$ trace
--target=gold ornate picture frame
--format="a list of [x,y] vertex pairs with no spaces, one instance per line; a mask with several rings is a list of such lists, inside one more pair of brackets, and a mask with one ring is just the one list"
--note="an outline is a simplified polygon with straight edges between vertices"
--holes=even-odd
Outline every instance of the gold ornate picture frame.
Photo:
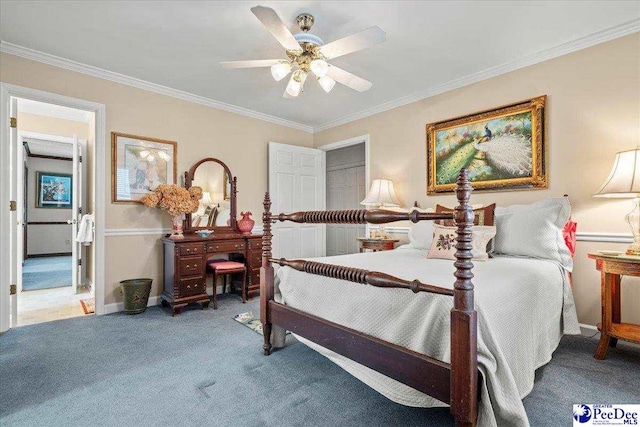
[[175,184],[177,177],[177,142],[122,133],[111,132],[112,148],[112,158],[111,185],[112,203],[141,203],[140,199],[161,184]]
[[529,100],[457,118],[426,125],[427,145],[427,194],[454,192],[455,180],[460,169],[464,167],[468,168],[473,189],[489,191],[520,189],[540,189],[548,187],[545,153],[546,149],[545,121],[546,94]]

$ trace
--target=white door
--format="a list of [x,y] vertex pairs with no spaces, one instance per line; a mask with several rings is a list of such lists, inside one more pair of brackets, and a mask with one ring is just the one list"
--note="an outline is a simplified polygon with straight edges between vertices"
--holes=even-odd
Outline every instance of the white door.
[[[269,142],[269,191],[272,203],[271,212],[274,214],[301,211],[324,210],[326,205],[325,192],[325,152],[321,150]],[[299,224],[288,222],[276,222],[272,227],[273,235],[273,251],[274,257],[283,257],[289,259],[307,258],[324,256],[326,249],[326,228],[324,224]]]
[[80,165],[80,161],[79,147],[77,135],[74,134],[71,143],[73,145],[72,172],[72,201],[71,218],[66,221],[71,225],[72,269],[72,287],[74,295],[77,292],[79,272],[79,245],[76,241],[80,212],[79,210],[81,205],[79,195],[81,194],[79,180],[80,173],[79,169]]
[[78,274],[77,282],[75,286],[77,291],[77,286],[88,284],[87,263],[87,246],[80,243],[76,242],[75,238],[78,232],[82,216],[89,213],[87,206],[87,173],[86,140],[78,140],[78,149],[75,151],[78,155],[78,177],[77,184],[79,197],[78,199],[77,222],[73,227],[73,233],[74,240],[72,240],[73,244],[76,248],[78,259],[77,263],[79,266],[77,270]]
[[[18,171],[18,167],[22,167],[18,162],[18,150],[22,150],[22,147],[18,147],[18,136],[17,127],[10,127],[10,191],[10,200],[15,201],[15,208],[10,211],[9,223],[11,224],[10,231],[11,252],[9,256],[11,293],[14,293],[11,297],[11,326],[15,327],[17,323],[17,305],[18,293],[16,288],[18,281],[18,268],[21,274],[21,265],[19,268],[18,252],[20,248],[18,242],[18,237],[23,238],[18,233],[18,227],[17,204],[22,195],[18,193],[18,182],[19,178]],[[10,98],[10,117],[17,119],[17,98]]]
[[11,236],[12,225],[10,219],[10,207],[9,202],[11,199],[11,134],[12,129],[10,126],[11,108],[9,95],[6,89],[0,85],[0,333],[10,329],[11,299],[9,295],[10,291],[11,277],[11,240],[6,236]]

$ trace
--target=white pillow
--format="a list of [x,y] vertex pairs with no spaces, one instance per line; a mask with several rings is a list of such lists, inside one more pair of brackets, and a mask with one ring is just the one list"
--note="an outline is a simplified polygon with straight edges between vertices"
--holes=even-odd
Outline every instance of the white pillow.
[[573,263],[571,255],[565,243],[562,230],[570,216],[571,207],[567,197],[540,200],[530,205],[514,205],[507,207],[495,207],[495,223],[497,231],[494,241],[494,251],[499,254],[521,256],[535,258],[548,259],[560,262],[568,271],[572,271]]
[[[434,234],[434,226],[433,221],[418,221],[420,222],[410,224],[408,236],[411,247],[415,249],[429,250],[430,249]],[[414,208],[410,211],[417,210],[423,212],[433,213],[435,211],[431,208],[422,210],[420,209]]]

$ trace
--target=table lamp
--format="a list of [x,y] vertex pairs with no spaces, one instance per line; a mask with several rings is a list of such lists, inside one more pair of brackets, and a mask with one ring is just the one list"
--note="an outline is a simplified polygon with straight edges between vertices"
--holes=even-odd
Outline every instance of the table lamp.
[[597,197],[620,198],[633,198],[635,206],[633,210],[627,214],[625,218],[631,229],[634,241],[627,249],[626,254],[631,255],[640,256],[640,147],[632,150],[617,152],[612,169],[607,179],[597,192],[592,196]]
[[212,204],[212,202],[211,197],[209,192],[203,192],[202,195],[201,201],[200,201],[203,206],[207,206]]
[[[378,208],[401,206],[395,194],[392,180],[387,179],[374,179],[370,189],[365,199],[361,203],[362,205],[375,207]],[[384,224],[379,224],[379,231],[380,237],[385,238],[387,237]]]

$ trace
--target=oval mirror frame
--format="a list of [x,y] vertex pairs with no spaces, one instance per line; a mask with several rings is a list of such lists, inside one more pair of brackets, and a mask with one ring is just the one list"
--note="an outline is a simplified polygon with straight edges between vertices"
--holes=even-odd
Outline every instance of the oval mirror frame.
[[217,232],[237,232],[237,221],[236,223],[237,211],[236,197],[237,189],[237,178],[232,175],[230,170],[226,164],[220,160],[215,158],[204,158],[193,165],[188,171],[184,172],[184,186],[187,190],[191,187],[194,179],[197,168],[202,164],[206,162],[215,162],[222,166],[225,172],[225,176],[230,178],[230,192],[229,196],[230,214],[229,226],[201,227],[193,227],[192,224],[191,214],[186,214],[184,229],[186,233],[195,233],[195,231],[209,228],[213,228]]

